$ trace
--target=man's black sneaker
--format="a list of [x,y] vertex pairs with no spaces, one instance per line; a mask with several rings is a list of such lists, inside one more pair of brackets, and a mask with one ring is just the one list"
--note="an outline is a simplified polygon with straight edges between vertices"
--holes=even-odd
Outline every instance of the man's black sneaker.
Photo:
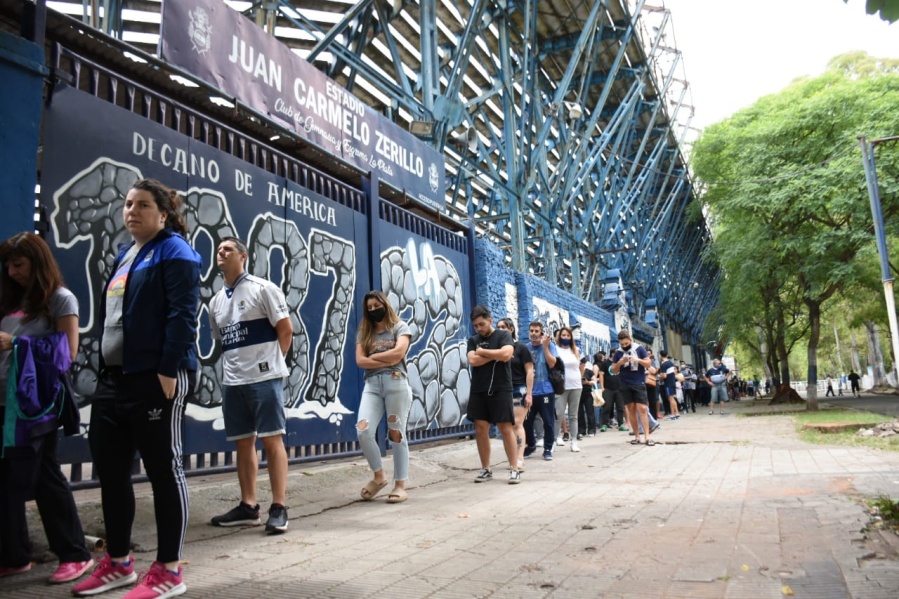
[[566,433],[563,433],[563,441],[565,441],[566,442],[570,440],[570,435],[568,432],[564,432]]
[[271,534],[277,534],[284,533],[288,527],[288,516],[286,507],[279,504],[272,504],[269,510],[269,517],[265,526],[266,533]]
[[215,526],[229,527],[232,526],[252,526],[261,524],[259,516],[259,505],[251,506],[241,501],[235,508],[222,515],[216,516],[211,519],[211,524]]
[[474,482],[479,483],[486,482],[492,480],[492,473],[489,469],[483,468],[485,469],[481,469],[479,473],[474,480]]

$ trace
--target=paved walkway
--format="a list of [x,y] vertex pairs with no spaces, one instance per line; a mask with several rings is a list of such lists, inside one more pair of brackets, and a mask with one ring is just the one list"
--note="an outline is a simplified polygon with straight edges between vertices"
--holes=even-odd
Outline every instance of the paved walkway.
[[[290,483],[291,530],[283,536],[265,537],[260,527],[237,530],[214,528],[205,524],[211,516],[232,507],[238,495],[233,475],[190,480],[192,508],[185,568],[188,597],[231,598],[479,597],[512,598],[780,598],[789,588],[795,598],[899,598],[899,562],[879,533],[862,533],[869,521],[862,498],[884,493],[899,498],[899,454],[863,449],[808,445],[799,441],[789,415],[740,417],[733,412],[755,411],[743,401],[725,416],[698,413],[663,423],[655,447],[629,446],[627,433],[608,432],[583,440],[581,454],[560,447],[553,462],[529,458],[521,486],[506,485],[500,442],[493,442],[496,481],[473,485],[478,464],[473,440],[413,451],[409,501],[397,505],[385,504],[386,493],[371,503],[355,499],[369,474],[363,459],[292,469]],[[50,587],[45,581],[55,564],[45,563],[22,575],[0,581],[0,595],[6,598],[69,597],[69,585]],[[154,557],[148,489],[140,488],[135,538],[138,567],[147,567]],[[88,533],[102,531],[95,490],[77,494]],[[101,596],[119,598],[125,591],[114,591]]]

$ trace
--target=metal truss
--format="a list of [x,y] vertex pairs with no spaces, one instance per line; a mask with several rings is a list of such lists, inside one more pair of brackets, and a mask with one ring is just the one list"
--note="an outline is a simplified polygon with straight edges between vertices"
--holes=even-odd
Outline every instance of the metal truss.
[[[536,275],[593,303],[603,297],[603,272],[617,268],[641,315],[647,298],[655,298],[663,326],[673,327],[694,344],[705,340],[702,326],[717,301],[718,268],[705,259],[711,234],[698,209],[688,209],[697,200],[686,158],[693,109],[680,53],[674,46],[671,16],[661,0],[503,0],[269,0],[226,3],[250,17],[373,108],[402,125],[424,125],[425,138],[445,153],[447,168],[447,212],[454,218],[474,220],[480,233],[504,250],[510,267]],[[159,0],[84,0],[72,3],[87,20],[93,18],[90,4],[105,5],[109,18],[91,23],[153,52],[159,23],[139,15],[159,13]]]

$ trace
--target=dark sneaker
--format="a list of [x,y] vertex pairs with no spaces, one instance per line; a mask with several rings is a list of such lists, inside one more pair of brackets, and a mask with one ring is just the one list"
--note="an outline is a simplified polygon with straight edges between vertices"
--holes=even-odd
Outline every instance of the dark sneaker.
[[650,433],[652,433],[656,431],[661,425],[661,423],[657,421],[650,429]]
[[553,454],[551,450],[545,450],[543,454],[543,459],[549,461],[553,460]]
[[529,457],[536,451],[536,447],[525,447],[523,454],[525,458]]
[[251,506],[245,503],[240,502],[237,507],[222,515],[216,516],[211,519],[211,524],[215,526],[229,527],[232,526],[253,526],[261,524],[259,513],[259,505]]
[[479,483],[486,482],[492,480],[492,472],[488,469],[481,469],[479,473],[474,480],[474,482]]
[[272,504],[269,510],[269,517],[265,526],[266,533],[271,534],[277,534],[284,533],[288,527],[288,514],[285,506],[278,504]]
[[570,434],[566,432],[564,433],[563,434],[563,441],[567,442],[568,441],[570,440]]

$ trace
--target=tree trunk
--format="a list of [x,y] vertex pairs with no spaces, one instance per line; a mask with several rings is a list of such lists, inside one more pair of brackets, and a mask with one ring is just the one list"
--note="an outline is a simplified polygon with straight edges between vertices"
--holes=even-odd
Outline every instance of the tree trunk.
[[844,374],[843,359],[839,336],[835,321],[833,327],[834,332],[836,352],[837,356],[838,367],[837,376],[842,376],[843,372]]
[[764,369],[765,379],[770,380],[774,380],[770,364],[770,355],[768,348],[767,337],[763,329],[759,326],[757,329],[761,359]]
[[820,338],[820,303],[806,299],[805,302],[808,307],[810,328],[807,352],[808,360],[807,393],[807,409],[810,411],[818,411],[817,388],[818,379],[817,370],[817,349]]
[[888,386],[879,336],[879,329],[877,324],[867,320],[864,324],[866,326],[869,360],[873,369],[873,381],[874,387]]
[[784,384],[789,385],[791,381],[791,378],[787,351],[784,337],[780,335],[777,343],[778,371],[779,369],[781,379],[780,384]]
[[854,331],[850,330],[851,358],[852,366],[852,370],[859,374],[863,372],[861,368],[860,360],[859,356],[857,343]]

